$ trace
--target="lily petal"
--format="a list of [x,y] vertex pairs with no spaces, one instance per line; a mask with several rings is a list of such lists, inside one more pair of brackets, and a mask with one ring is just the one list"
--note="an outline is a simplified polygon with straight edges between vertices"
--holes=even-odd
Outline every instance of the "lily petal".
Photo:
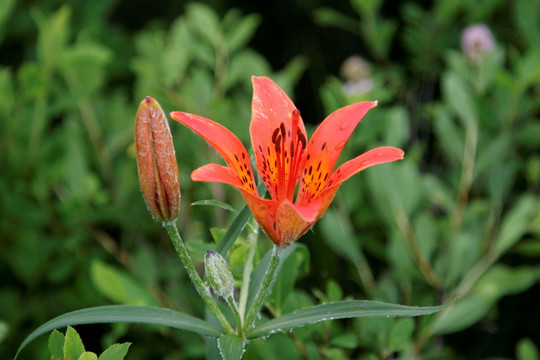
[[[258,170],[272,198],[277,198],[279,181],[278,174],[282,174],[282,186],[286,188],[293,157],[297,144],[296,139],[303,138],[304,148],[307,137],[303,122],[295,106],[289,97],[280,87],[267,77],[252,77],[253,86],[252,115],[250,126],[250,132]],[[296,173],[302,168],[296,165],[292,167]],[[291,174],[290,179],[297,180],[297,174]],[[293,111],[296,111],[297,116],[293,122]],[[278,147],[284,157],[277,154]],[[279,161],[283,158],[283,164]],[[279,172],[277,166],[281,167]],[[295,147],[292,151],[290,147]]]
[[257,192],[248,154],[244,146],[238,138],[230,131],[221,125],[213,121],[197,115],[181,112],[173,112],[169,115],[175,120],[186,126],[204,138],[223,158],[229,167],[236,172],[239,180],[243,185],[244,189],[256,194]]
[[315,131],[310,140],[307,147],[307,159],[305,163],[301,182],[296,203],[300,204],[311,200],[324,188],[331,175],[340,154],[345,144],[349,138],[352,132],[363,117],[369,110],[377,105],[377,102],[367,101],[347,106],[337,110],[328,116]]
[[400,160],[402,160],[404,156],[404,152],[400,149],[393,147],[378,147],[342,164],[333,174],[327,184],[327,189],[334,188],[357,173],[365,169],[375,165]]
[[275,200],[264,199],[256,195],[241,189],[241,193],[255,219],[269,238],[275,243],[277,243],[276,223],[275,218],[277,204]]
[[353,159],[348,161],[340,166],[327,182],[326,188],[321,191],[312,201],[300,205],[296,205],[296,209],[305,216],[309,216],[313,218],[313,224],[323,215],[331,203],[341,184],[355,174],[369,167],[379,164],[403,159],[404,154],[402,150],[394,147],[380,147],[369,151]]
[[218,182],[227,184],[231,185],[240,190],[245,190],[244,186],[241,182],[236,172],[231,169],[231,168],[216,164],[208,164],[193,171],[191,175],[192,180],[196,181],[207,182]]

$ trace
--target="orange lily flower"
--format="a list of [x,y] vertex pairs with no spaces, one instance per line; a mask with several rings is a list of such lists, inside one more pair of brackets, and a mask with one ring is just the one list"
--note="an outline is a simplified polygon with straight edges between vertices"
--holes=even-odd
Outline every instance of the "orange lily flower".
[[252,113],[250,131],[258,173],[269,191],[270,199],[261,198],[257,190],[248,152],[239,139],[226,128],[215,122],[197,115],[173,111],[170,116],[203,137],[224,159],[228,167],[216,164],[209,164],[196,169],[191,176],[194,181],[222,182],[233,186],[239,190],[255,218],[269,238],[280,247],[289,246],[311,228],[327,209],[339,187],[344,181],[360,171],[374,165],[403,159],[403,151],[393,147],[378,147],[346,162],[333,171],[334,167],[345,144],[354,129],[368,111],[378,103],[367,101],[350,105],[337,110],[327,117],[316,130],[308,142],[305,128],[300,113],[285,92],[267,77],[252,77],[253,86]]

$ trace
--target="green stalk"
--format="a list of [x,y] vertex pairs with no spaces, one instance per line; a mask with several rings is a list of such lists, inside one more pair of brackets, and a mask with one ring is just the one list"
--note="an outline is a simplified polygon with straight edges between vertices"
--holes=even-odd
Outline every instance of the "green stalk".
[[237,304],[235,303],[234,299],[231,295],[227,300],[227,302],[233,313],[235,317],[237,331],[237,335],[241,337],[244,337],[244,331],[243,326],[242,319],[238,310]]
[[227,333],[234,333],[233,329],[217,305],[214,299],[210,294],[208,287],[204,284],[195,267],[174,222],[163,222],[164,225],[183,264],[187,272],[189,277],[197,291],[212,313]]
[[248,251],[245,262],[244,266],[242,282],[239,298],[239,303],[238,307],[241,318],[244,318],[247,303],[248,293],[251,275],[253,268],[253,260],[257,246],[256,242],[259,228],[258,225],[252,217],[251,223],[251,227],[252,231],[248,234]]
[[249,327],[253,325],[254,321],[271,289],[273,282],[274,282],[280,260],[285,248],[277,247],[279,246],[274,245],[269,265],[265,274],[263,278],[262,283],[257,294],[256,294],[251,307],[248,312],[244,324],[245,330],[249,329]]

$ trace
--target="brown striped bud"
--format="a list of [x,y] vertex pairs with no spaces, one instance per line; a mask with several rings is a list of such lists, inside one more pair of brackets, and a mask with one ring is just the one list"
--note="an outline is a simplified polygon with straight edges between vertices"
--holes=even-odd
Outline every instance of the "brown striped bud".
[[173,221],[177,218],[180,204],[180,190],[178,168],[172,138],[167,120],[161,107],[157,101],[150,97],[146,97],[140,104],[136,116],[135,135],[138,175],[142,193],[148,209],[156,220],[163,221]]

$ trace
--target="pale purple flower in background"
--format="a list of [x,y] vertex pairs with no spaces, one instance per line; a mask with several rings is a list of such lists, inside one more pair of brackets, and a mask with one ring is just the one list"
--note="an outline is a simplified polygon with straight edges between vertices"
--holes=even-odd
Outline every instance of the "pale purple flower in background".
[[342,65],[340,72],[345,81],[343,88],[344,93],[348,96],[353,96],[363,94],[369,92],[373,87],[373,81],[371,77],[371,66],[365,59],[358,55],[353,55],[346,59]]
[[495,46],[495,41],[491,31],[485,24],[477,24],[467,27],[463,32],[461,38],[461,43],[462,51],[471,61],[476,62],[480,61],[484,55],[493,51]]
[[367,78],[359,81],[347,81],[343,86],[343,92],[348,96],[353,96],[363,94],[369,92],[373,87],[373,82],[371,78]]

